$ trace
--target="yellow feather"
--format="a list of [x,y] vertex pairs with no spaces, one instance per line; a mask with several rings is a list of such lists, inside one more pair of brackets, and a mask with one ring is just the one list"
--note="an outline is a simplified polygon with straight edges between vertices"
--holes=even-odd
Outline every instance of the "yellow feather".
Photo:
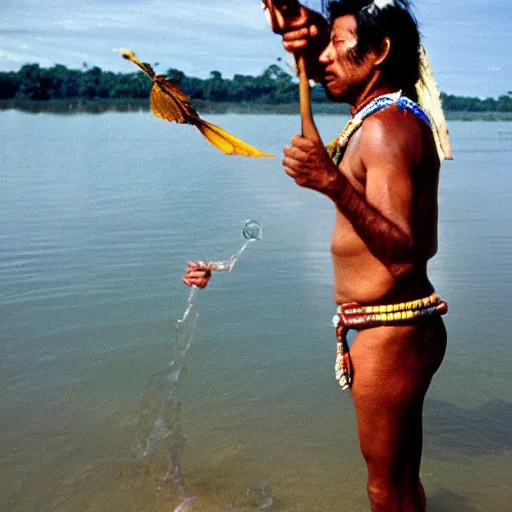
[[230,155],[235,154],[250,157],[275,157],[275,155],[263,152],[241,140],[223,129],[211,123],[209,123],[203,120],[200,120],[196,125],[205,138],[213,145],[225,153]]
[[198,113],[190,104],[187,97],[176,85],[169,82],[163,82],[162,77],[157,76],[152,86],[150,97],[150,107],[153,114],[157,117],[170,122],[175,122],[179,124],[194,124],[199,117]]
[[139,60],[132,51],[122,49],[121,53],[124,58],[131,61],[144,71],[153,81],[150,97],[150,108],[154,116],[170,122],[175,122],[179,124],[190,124],[196,126],[207,140],[226,154],[233,154],[251,157],[275,157],[275,155],[263,152],[217,126],[202,120],[195,109],[190,103],[189,97],[172,81],[161,75],[156,75],[150,65]]

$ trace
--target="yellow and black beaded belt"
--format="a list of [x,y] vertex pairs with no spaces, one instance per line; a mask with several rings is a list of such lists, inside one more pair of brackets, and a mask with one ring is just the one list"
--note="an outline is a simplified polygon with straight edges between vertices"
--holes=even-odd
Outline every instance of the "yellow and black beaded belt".
[[386,325],[394,325],[407,324],[422,317],[446,315],[448,308],[447,303],[439,298],[435,292],[429,296],[421,299],[395,304],[371,306],[363,306],[354,302],[341,304],[337,309],[337,313],[333,318],[333,323],[336,327],[337,343],[337,353],[335,369],[336,373],[336,379],[343,390],[351,389],[353,372],[346,335],[350,329],[362,329]]

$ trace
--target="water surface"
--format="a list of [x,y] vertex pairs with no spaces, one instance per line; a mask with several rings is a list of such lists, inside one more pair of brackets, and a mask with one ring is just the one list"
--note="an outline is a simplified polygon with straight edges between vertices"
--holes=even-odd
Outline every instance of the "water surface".
[[[233,272],[217,275],[198,300],[199,322],[186,362],[187,371],[181,386],[181,423],[186,442],[181,463],[188,492],[198,497],[195,510],[225,510],[228,503],[236,507],[247,489],[267,483],[285,511],[366,511],[365,468],[359,452],[350,395],[340,392],[333,377],[335,338],[330,322],[333,312],[329,241],[334,215],[332,204],[318,194],[298,188],[282,171],[279,160],[226,157],[205,142],[194,127],[169,125],[145,113],[70,116],[32,115],[8,111],[0,113],[0,407],[0,509],[8,511],[167,511],[178,503],[170,487],[161,480],[161,466],[141,465],[132,454],[140,432],[140,399],[153,375],[166,370],[175,338],[175,323],[185,309],[188,292],[179,280],[188,259],[226,259],[241,246],[240,229],[246,218],[257,218],[263,225],[263,240],[248,247]],[[449,345],[445,361],[433,383],[426,404],[423,479],[433,511],[505,511],[512,497],[508,474],[512,462],[509,334],[512,330],[510,287],[512,269],[512,236],[511,123],[451,122],[455,160],[444,164],[440,186],[440,252],[430,264],[430,274],[439,294],[449,302]],[[278,153],[299,128],[296,116],[225,116],[209,118],[263,150]],[[320,130],[328,141],[342,128],[345,118],[319,117]]]

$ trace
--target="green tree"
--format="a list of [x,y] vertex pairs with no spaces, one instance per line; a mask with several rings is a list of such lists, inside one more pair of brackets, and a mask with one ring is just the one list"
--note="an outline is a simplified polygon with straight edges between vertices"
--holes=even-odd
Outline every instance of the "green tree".
[[15,97],[18,90],[19,84],[19,80],[16,72],[0,72],[0,99],[11,99]]
[[41,82],[42,75],[42,71],[39,64],[27,64],[22,66],[18,72],[18,76],[20,83],[20,85],[17,91],[16,98],[22,99],[39,100],[43,100],[48,99],[47,92],[43,90]]
[[509,93],[508,95],[503,95],[499,97],[497,101],[496,110],[500,112],[512,112],[512,97]]
[[218,71],[215,70],[210,72],[210,78],[204,82],[204,95],[206,100],[215,101],[228,101],[228,86],[226,82],[222,77],[222,74]]
[[166,77],[177,84],[178,85],[182,84],[181,83],[186,77],[185,73],[179,70],[174,68],[169,68],[166,73]]

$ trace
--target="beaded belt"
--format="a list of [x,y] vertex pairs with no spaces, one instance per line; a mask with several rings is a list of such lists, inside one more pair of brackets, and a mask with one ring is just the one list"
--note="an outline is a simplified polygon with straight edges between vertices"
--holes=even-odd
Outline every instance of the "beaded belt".
[[408,324],[421,317],[430,316],[440,316],[446,314],[448,309],[447,303],[439,298],[435,292],[430,295],[426,298],[395,304],[371,306],[363,306],[354,302],[341,304],[337,309],[337,313],[333,318],[333,323],[336,328],[337,344],[337,353],[335,369],[336,373],[336,379],[343,390],[351,389],[353,372],[346,335],[351,328],[357,330],[386,325],[401,325]]

